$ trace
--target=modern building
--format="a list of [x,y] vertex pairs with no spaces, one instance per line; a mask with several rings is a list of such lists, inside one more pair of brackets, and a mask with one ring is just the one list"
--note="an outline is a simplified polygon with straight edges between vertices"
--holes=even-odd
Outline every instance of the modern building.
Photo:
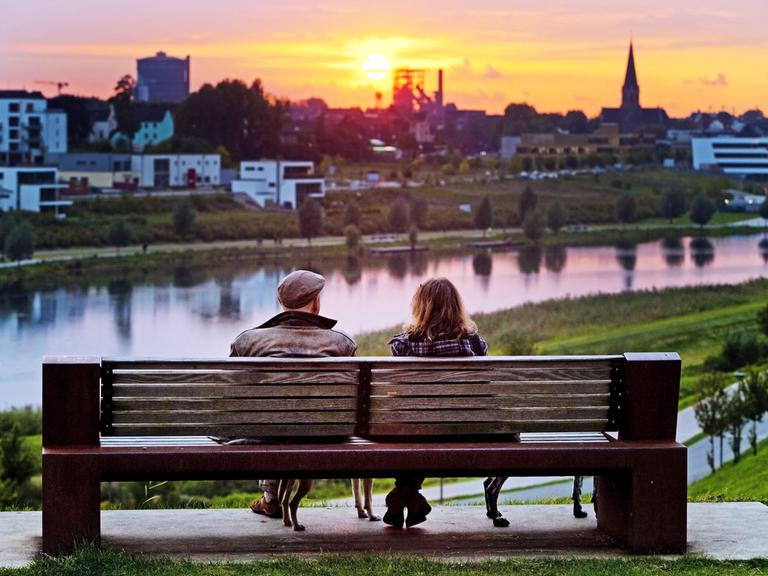
[[181,103],[190,95],[190,56],[183,59],[168,56],[165,52],[159,52],[154,56],[137,60],[137,77],[136,92],[137,100],[141,102],[162,103]]
[[669,124],[669,118],[665,110],[661,108],[643,108],[640,103],[640,92],[635,63],[633,44],[630,42],[629,54],[624,83],[622,89],[622,105],[618,108],[603,108],[601,115],[601,123],[618,125],[621,132],[635,132],[650,126],[656,127],[661,126],[666,128]]
[[29,92],[22,90],[0,90],[0,163],[11,166],[20,165],[40,165],[46,151],[62,153],[67,151],[67,116],[63,111],[48,109],[45,97],[39,92]]
[[307,197],[321,198],[325,196],[325,186],[324,179],[314,174],[314,166],[312,162],[271,160],[272,161],[250,161],[242,162],[240,166],[240,179],[232,182],[232,194],[244,194],[255,203],[262,207],[270,205],[294,209],[299,207]]
[[[137,108],[136,115],[139,122],[139,129],[135,134],[131,143],[131,150],[134,152],[142,152],[146,147],[150,145],[154,146],[168,140],[173,138],[175,131],[175,125],[173,115],[166,107],[153,105],[155,106],[141,106]],[[127,136],[120,132],[114,132],[111,138],[112,144],[115,145],[122,140],[127,140]]]
[[139,174],[132,169],[132,154],[104,153],[70,153],[68,154],[47,154],[45,159],[47,164],[58,166],[60,173],[60,178],[70,186],[66,192],[72,194],[87,193],[94,189],[102,191],[119,190],[130,190],[138,188],[140,180]]
[[65,208],[72,205],[71,201],[61,200],[59,191],[66,186],[59,183],[59,174],[57,168],[45,167],[0,167],[0,212],[14,211],[47,212],[53,213],[57,216],[62,215]]
[[730,136],[709,138],[693,138],[691,144],[694,170],[721,172],[730,175],[749,177],[768,177],[768,137],[750,138],[745,138]]
[[[657,140],[653,134],[635,133],[621,133],[618,126],[614,124],[602,125],[595,133],[579,134],[556,133],[522,134],[516,145],[515,153],[524,156],[563,157],[570,156],[580,157],[594,154],[603,155],[620,156],[631,151],[644,150],[655,150]],[[502,138],[502,147],[507,138]]]
[[143,188],[171,188],[175,187],[192,188],[200,186],[216,186],[220,184],[221,172],[221,157],[217,154],[136,154],[131,156],[131,172],[138,174],[139,186]]

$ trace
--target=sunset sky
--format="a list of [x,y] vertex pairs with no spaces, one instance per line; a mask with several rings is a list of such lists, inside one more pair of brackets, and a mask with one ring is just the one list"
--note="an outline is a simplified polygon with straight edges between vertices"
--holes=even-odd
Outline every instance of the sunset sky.
[[[53,96],[56,87],[35,84],[36,80],[68,81],[68,93],[108,97],[121,74],[136,74],[135,59],[163,50],[174,56],[192,55],[192,87],[226,78],[261,79],[270,93],[292,99],[320,96],[333,106],[373,105],[375,91],[382,91],[387,103],[391,92],[389,75],[372,73],[365,61],[446,71],[446,101],[500,113],[509,102],[529,102],[542,112],[581,109],[594,116],[602,106],[618,106],[630,36],[634,38],[643,106],[664,106],[672,115],[685,115],[694,110],[737,111],[760,107],[768,112],[768,0],[647,0],[630,2],[626,0],[474,0],[389,0],[382,2],[339,0],[133,0],[127,4],[100,0],[29,0],[7,5],[0,21],[0,88],[35,88]],[[428,90],[435,90],[436,72],[428,74]]]

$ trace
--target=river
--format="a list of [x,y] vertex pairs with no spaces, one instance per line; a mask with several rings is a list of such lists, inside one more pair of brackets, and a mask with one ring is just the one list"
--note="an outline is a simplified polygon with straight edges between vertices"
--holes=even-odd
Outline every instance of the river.
[[[120,276],[91,284],[82,281],[56,289],[33,291],[20,289],[0,292],[0,409],[41,403],[40,362],[44,355],[207,357],[228,355],[230,342],[241,331],[258,324],[278,311],[274,292],[279,281],[292,267],[272,263],[231,265],[224,263],[201,270],[173,269],[160,274]],[[712,239],[686,239],[626,246],[532,248],[498,251],[469,250],[449,255],[424,253],[369,257],[362,266],[345,258],[312,266],[329,280],[322,296],[322,313],[338,319],[340,328],[352,334],[393,326],[408,319],[410,297],[420,282],[429,277],[446,276],[458,286],[470,312],[489,312],[525,303],[569,296],[714,283],[738,283],[768,274],[768,250],[761,244],[762,234]]]

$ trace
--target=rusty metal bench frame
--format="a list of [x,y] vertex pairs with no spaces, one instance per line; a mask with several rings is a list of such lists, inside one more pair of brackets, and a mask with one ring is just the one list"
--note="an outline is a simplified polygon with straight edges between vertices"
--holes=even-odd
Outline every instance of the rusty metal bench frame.
[[[686,548],[687,448],[675,442],[680,376],[680,358],[672,353],[631,354],[609,357],[496,357],[464,359],[378,358],[294,359],[161,360],[127,361],[69,357],[43,359],[43,552],[55,554],[71,552],[78,543],[100,540],[100,481],[255,479],[259,477],[307,477],[316,478],[383,477],[409,473],[440,477],[493,475],[518,476],[595,474],[600,481],[598,528],[633,553],[683,553]],[[112,370],[121,363],[135,367],[158,367],[172,371],[175,365],[246,369],[267,364],[306,371],[343,367],[357,374],[356,399],[349,424],[351,434],[375,439],[368,442],[281,442],[253,445],[139,445],[102,443],[102,436],[115,432],[111,418]],[[519,365],[574,367],[593,361],[610,362],[610,405],[600,431],[616,430],[616,436],[606,434],[606,442],[591,443],[575,441],[512,442],[502,437],[471,438],[470,434],[479,424],[452,421],[431,427],[417,422],[377,423],[371,409],[371,373],[377,369],[406,368],[412,374],[459,366],[464,377],[477,370]],[[537,421],[534,431],[578,430],[583,424],[554,422],[549,425]],[[509,432],[501,422],[497,432]],[[444,438],[432,436],[434,429]],[[281,431],[290,436],[291,428]],[[190,432],[184,429],[169,434]]]

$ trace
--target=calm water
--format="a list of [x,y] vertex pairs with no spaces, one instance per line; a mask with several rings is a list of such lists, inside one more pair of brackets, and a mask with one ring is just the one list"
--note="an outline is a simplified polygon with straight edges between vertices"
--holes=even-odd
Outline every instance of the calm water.
[[[40,361],[43,355],[148,356],[191,357],[228,355],[230,341],[241,331],[258,324],[278,311],[275,290],[280,278],[292,269],[271,264],[240,265],[238,269],[225,265],[199,270],[177,269],[146,277],[108,279],[102,283],[44,291],[22,291],[0,295],[0,408],[41,402]],[[352,334],[391,326],[407,320],[410,297],[421,280],[435,276],[447,276],[458,286],[471,312],[492,311],[531,301],[596,293],[714,283],[737,283],[768,274],[768,251],[759,246],[762,235],[704,240],[685,239],[677,243],[654,242],[631,247],[588,247],[492,252],[474,251],[452,256],[432,256],[426,253],[370,258],[362,268],[346,260],[313,266],[329,279],[322,300],[323,314],[339,319],[339,327]]]

